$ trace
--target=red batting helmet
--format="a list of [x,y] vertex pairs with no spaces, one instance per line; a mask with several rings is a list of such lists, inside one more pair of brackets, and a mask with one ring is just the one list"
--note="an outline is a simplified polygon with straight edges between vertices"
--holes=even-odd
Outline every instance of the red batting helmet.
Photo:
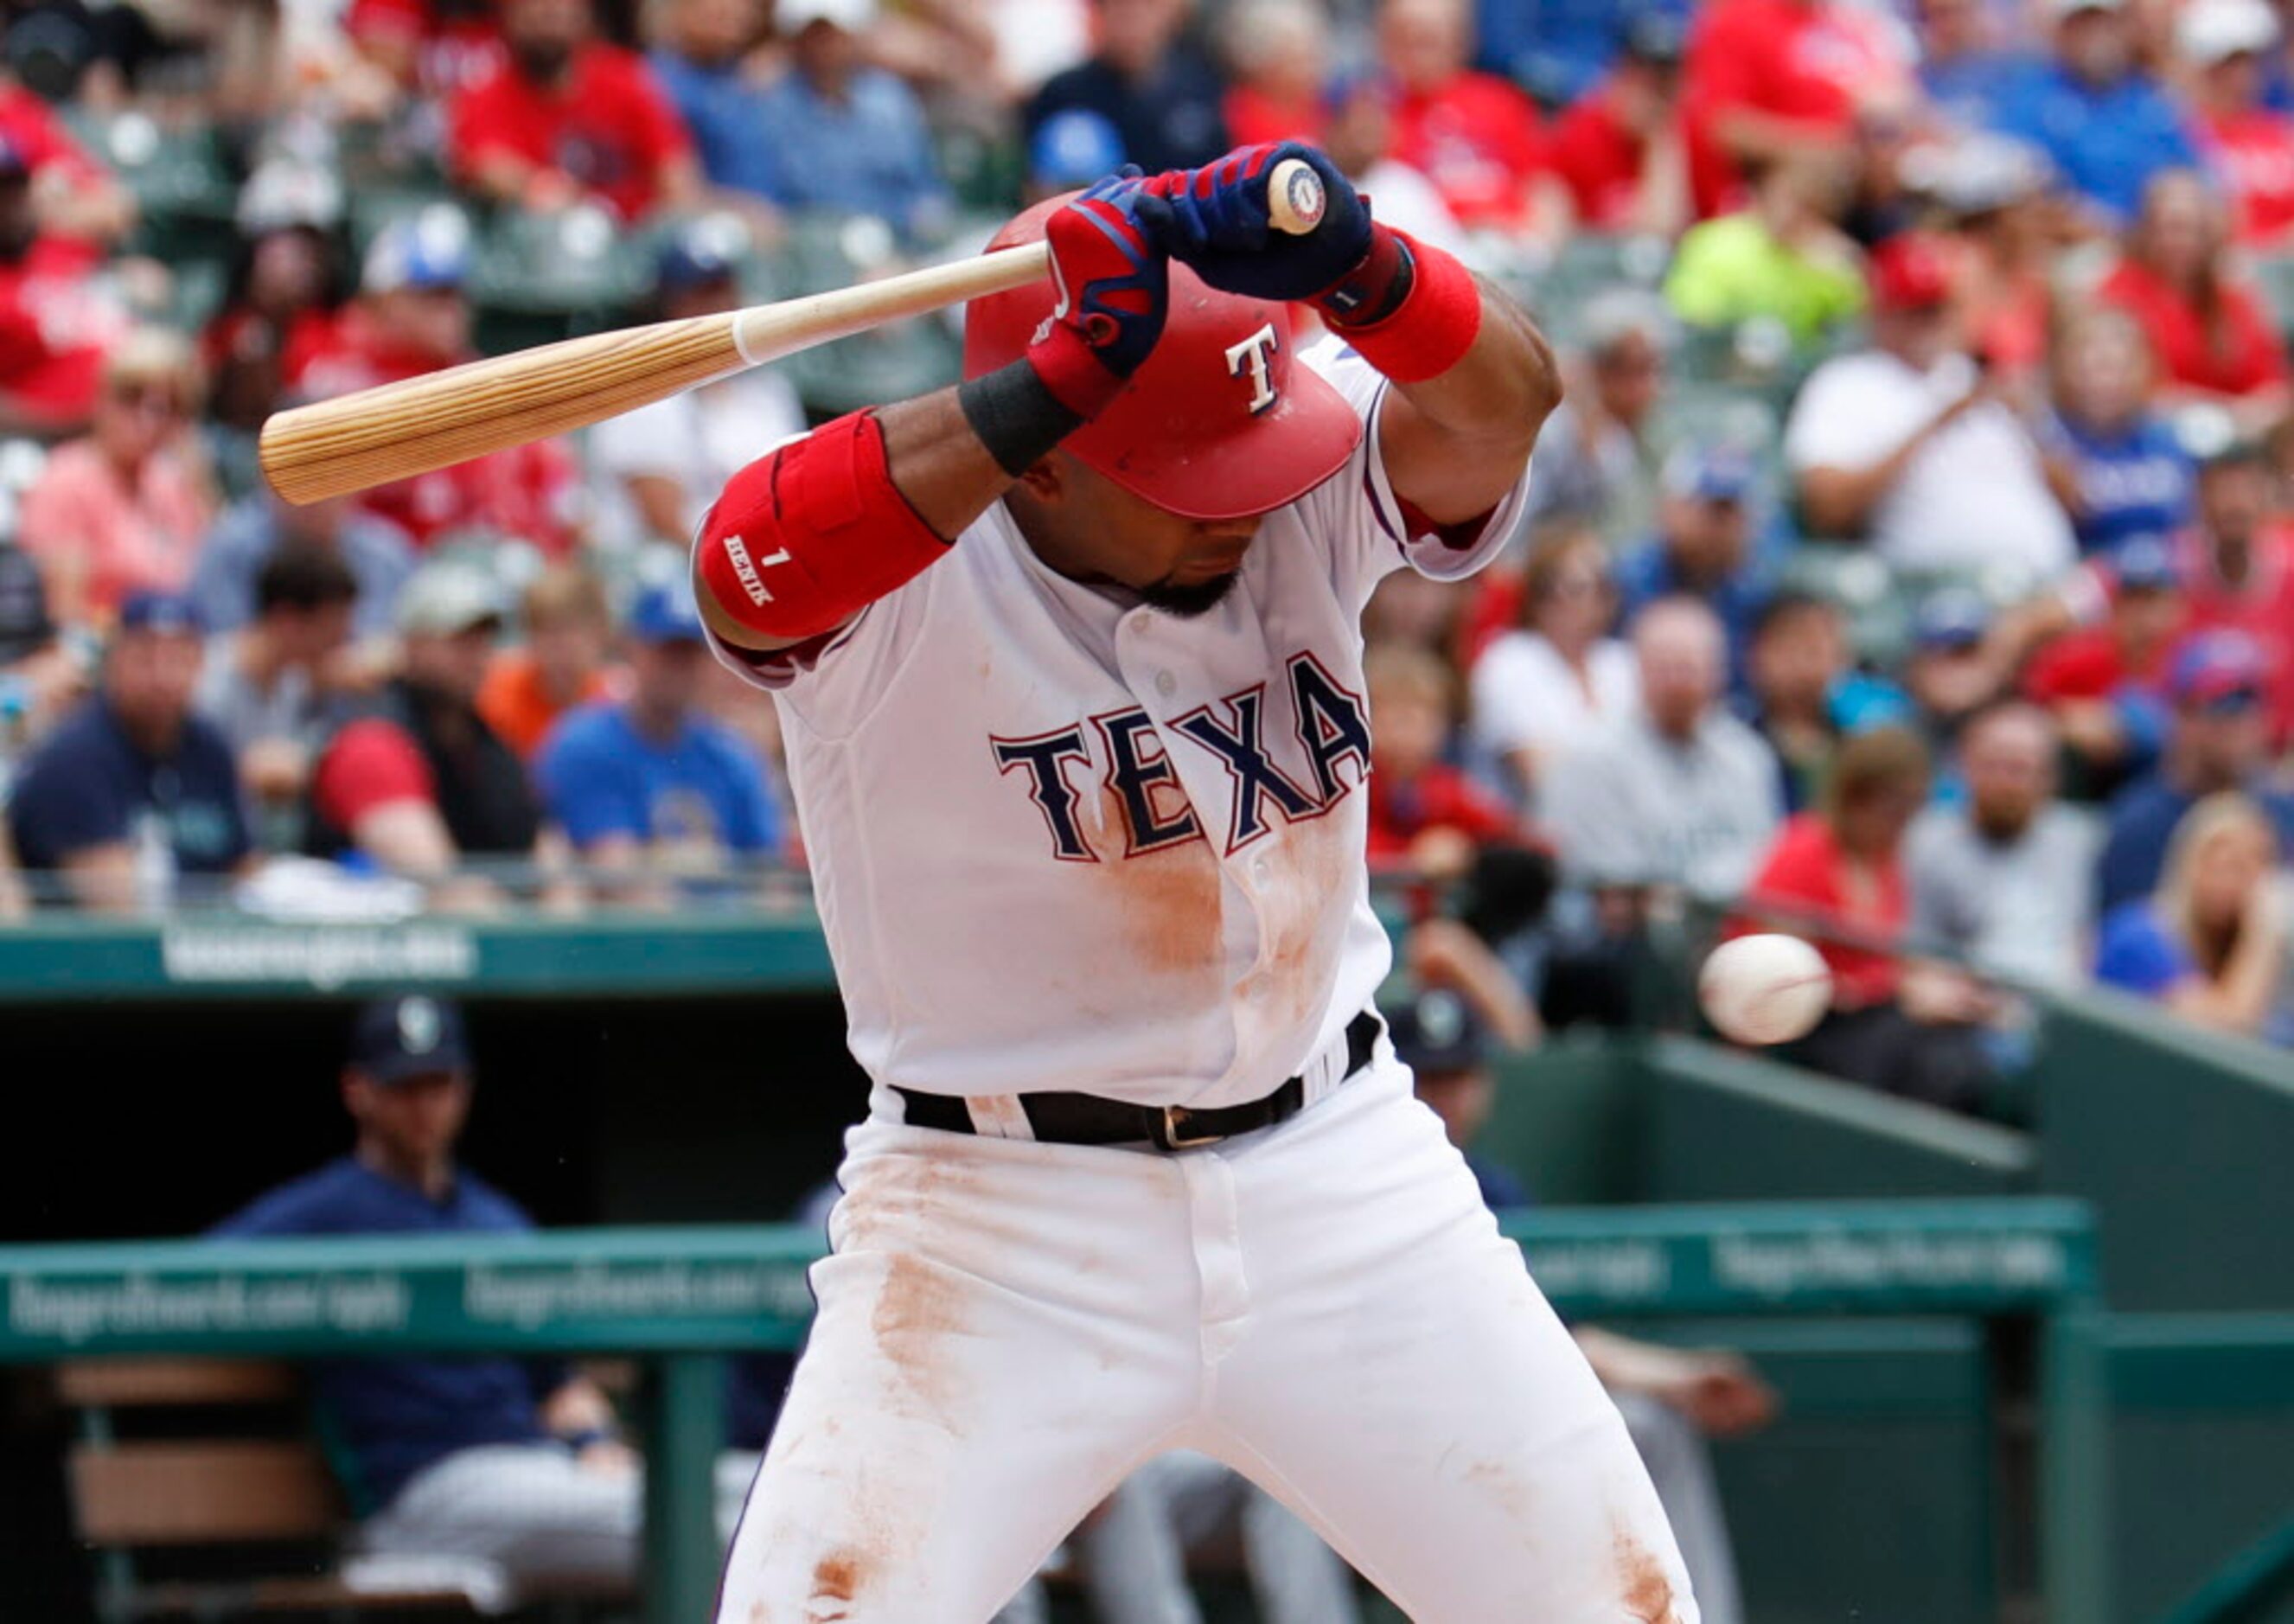
[[[1263,513],[1294,501],[1338,471],[1361,439],[1362,420],[1337,389],[1310,369],[1296,365],[1290,306],[1215,290],[1176,261],[1172,262],[1167,326],[1153,352],[1105,409],[1062,444],[1082,461],[1156,506],[1185,518],[1214,521]],[[1053,285],[1048,280],[971,301],[967,308],[964,368],[968,378],[982,376],[1020,358],[1053,308]],[[997,249],[1043,240],[1046,216],[1068,200],[1063,196],[1037,204],[1005,224],[988,247]]]

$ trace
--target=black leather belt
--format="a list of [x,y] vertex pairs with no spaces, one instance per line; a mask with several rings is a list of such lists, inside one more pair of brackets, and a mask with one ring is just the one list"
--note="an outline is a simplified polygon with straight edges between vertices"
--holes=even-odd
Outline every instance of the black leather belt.
[[[1296,1114],[1305,1106],[1305,1079],[1295,1075],[1262,1098],[1233,1106],[1199,1109],[1184,1106],[1154,1107],[1075,1092],[1046,1091],[1017,1095],[1037,1141],[1077,1145],[1150,1143],[1166,1152],[1200,1147],[1279,1123]],[[910,1090],[894,1086],[906,1103],[906,1123],[967,1135],[977,1131],[963,1098]],[[1374,1011],[1363,1010],[1346,1028],[1346,1066],[1340,1081],[1351,1078],[1368,1065],[1383,1024]]]

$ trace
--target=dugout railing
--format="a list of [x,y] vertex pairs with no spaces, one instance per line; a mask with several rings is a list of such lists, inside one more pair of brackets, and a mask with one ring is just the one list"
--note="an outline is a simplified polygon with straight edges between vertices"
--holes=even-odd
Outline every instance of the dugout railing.
[[[647,1624],[687,1624],[707,1616],[717,1567],[710,1465],[722,1440],[723,1357],[733,1352],[798,1344],[812,1308],[804,1272],[819,1245],[808,1232],[785,1228],[563,1230],[522,1236],[352,1237],[257,1243],[126,1242],[0,1247],[0,1363],[49,1364],[118,1356],[313,1358],[451,1352],[629,1356],[649,1366],[641,1428],[649,1458],[643,1591]],[[1537,1212],[1506,1220],[1545,1290],[1564,1314],[1594,1317],[1930,1316],[2036,1328],[2038,1471],[2032,1527],[2047,1624],[2087,1624],[2106,1616],[2107,1394],[2092,1220],[2078,1203],[2032,1198],[1924,1203],[1784,1204]]]

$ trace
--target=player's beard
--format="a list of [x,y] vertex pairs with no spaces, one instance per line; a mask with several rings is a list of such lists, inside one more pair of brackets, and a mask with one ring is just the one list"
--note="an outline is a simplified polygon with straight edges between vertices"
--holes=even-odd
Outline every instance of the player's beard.
[[1183,584],[1168,581],[1156,583],[1138,590],[1143,602],[1178,618],[1188,619],[1199,617],[1211,611],[1228,596],[1241,572],[1232,571],[1198,583]]

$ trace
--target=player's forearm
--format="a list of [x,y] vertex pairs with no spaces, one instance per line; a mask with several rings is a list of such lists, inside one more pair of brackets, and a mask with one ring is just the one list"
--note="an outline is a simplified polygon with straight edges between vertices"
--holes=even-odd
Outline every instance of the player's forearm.
[[1424,420],[1451,435],[1486,443],[1493,452],[1516,447],[1525,455],[1544,421],[1563,398],[1563,382],[1552,347],[1520,304],[1485,278],[1473,279],[1481,301],[1479,324],[1472,343],[1454,364],[1433,377],[1395,385]]
[[[880,410],[877,415],[883,432],[887,460],[893,484],[924,522],[944,539],[953,540],[1016,481],[1014,473],[1002,466],[968,419],[957,388],[952,388]],[[1063,436],[1057,422],[1045,423],[1046,451]]]

